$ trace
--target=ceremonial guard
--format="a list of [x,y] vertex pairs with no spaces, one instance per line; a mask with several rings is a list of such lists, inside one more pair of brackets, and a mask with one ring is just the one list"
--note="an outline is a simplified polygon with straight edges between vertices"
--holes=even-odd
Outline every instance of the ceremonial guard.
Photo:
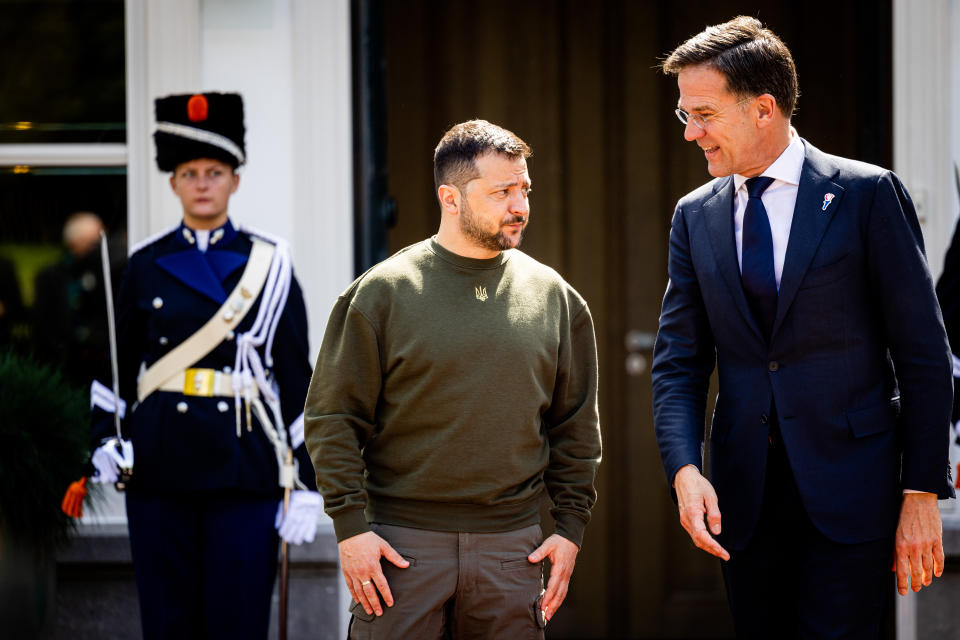
[[[245,162],[243,103],[239,94],[172,95],[155,101],[157,161],[160,171],[171,172],[170,185],[183,206],[183,221],[133,248],[117,302],[117,344],[120,402],[115,401],[110,381],[93,382],[92,392],[95,482],[125,482],[129,530],[145,638],[266,638],[277,563],[278,535],[291,544],[312,541],[322,506],[309,456],[303,445],[303,407],[310,376],[305,305],[284,241],[233,223],[226,208],[239,183],[238,167]],[[121,438],[117,438],[113,414],[115,406],[123,418]],[[293,491],[284,509],[284,489]]]

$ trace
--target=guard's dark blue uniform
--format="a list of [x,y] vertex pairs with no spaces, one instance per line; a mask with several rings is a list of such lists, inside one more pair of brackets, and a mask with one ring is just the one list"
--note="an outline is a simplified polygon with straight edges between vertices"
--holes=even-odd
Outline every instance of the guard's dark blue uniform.
[[[135,465],[127,491],[127,510],[145,637],[182,638],[195,637],[266,638],[271,593],[276,567],[278,537],[273,524],[282,491],[278,484],[277,454],[254,413],[251,431],[247,429],[245,413],[239,438],[233,397],[206,397],[156,390],[137,405],[137,375],[189,337],[215,315],[239,281],[253,245],[250,234],[229,223],[212,233],[206,253],[199,251],[193,234],[182,225],[136,251],[130,258],[117,303],[119,374],[120,393],[127,405],[122,434],[134,444]],[[306,313],[301,290],[293,275],[273,341],[268,378],[278,390],[284,425],[289,428],[301,482],[309,489],[316,490],[313,468],[302,441],[302,410],[311,372],[308,356]],[[251,329],[265,295],[262,290],[244,319],[228,337],[192,367],[218,370],[229,375],[236,363],[236,337]],[[112,414],[94,407],[94,446],[115,433]],[[268,363],[264,345],[258,349],[261,360]]]

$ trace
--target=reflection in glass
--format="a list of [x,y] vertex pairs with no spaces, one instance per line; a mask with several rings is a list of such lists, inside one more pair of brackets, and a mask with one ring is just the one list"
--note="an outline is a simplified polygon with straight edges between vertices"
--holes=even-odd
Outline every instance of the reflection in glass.
[[125,138],[124,0],[0,0],[0,38],[5,52],[0,85],[0,143],[124,142]]
[[86,388],[95,375],[109,375],[105,304],[99,249],[99,229],[104,228],[108,233],[114,288],[119,284],[126,257],[126,176],[124,167],[0,167],[0,290],[0,351],[9,346],[33,355],[61,369],[72,383]]

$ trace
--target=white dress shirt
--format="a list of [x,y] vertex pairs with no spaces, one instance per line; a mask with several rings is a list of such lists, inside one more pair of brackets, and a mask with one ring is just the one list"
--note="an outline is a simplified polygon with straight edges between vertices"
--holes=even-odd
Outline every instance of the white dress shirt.
[[[774,178],[774,182],[765,190],[761,197],[770,224],[772,236],[775,274],[778,290],[781,278],[805,154],[805,149],[795,129],[791,128],[791,142],[780,155],[761,175]],[[748,194],[745,184],[747,177],[739,174],[734,174],[735,199],[734,223],[738,260],[742,271],[742,235],[744,215],[748,199]]]

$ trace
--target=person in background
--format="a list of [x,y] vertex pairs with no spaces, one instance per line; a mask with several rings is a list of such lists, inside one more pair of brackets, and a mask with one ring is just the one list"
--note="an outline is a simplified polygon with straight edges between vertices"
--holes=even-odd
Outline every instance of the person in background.
[[6,258],[0,255],[0,350],[7,348],[12,345],[14,328],[22,319],[24,311],[20,288],[14,263]]
[[[120,403],[113,396],[109,380],[94,382],[92,390],[95,481],[125,481],[129,531],[145,638],[266,638],[277,562],[278,534],[292,544],[312,541],[322,507],[309,457],[303,445],[302,410],[310,376],[305,305],[284,241],[233,223],[227,207],[241,180],[237,170],[246,161],[242,98],[236,94],[172,95],[156,100],[157,165],[170,175],[170,186],[184,209],[179,224],[133,247],[117,301]],[[117,461],[113,409],[119,405],[124,438],[132,443],[135,459],[132,475],[123,478]],[[289,509],[284,514],[280,501],[285,488],[293,489]]]
[[34,350],[40,359],[60,368],[69,381],[79,386],[87,387],[95,377],[109,375],[109,358],[104,285],[101,255],[99,250],[100,232],[105,229],[100,217],[88,210],[70,214],[63,227],[63,243],[65,251],[61,260],[39,272],[35,280],[35,296],[33,308]]

